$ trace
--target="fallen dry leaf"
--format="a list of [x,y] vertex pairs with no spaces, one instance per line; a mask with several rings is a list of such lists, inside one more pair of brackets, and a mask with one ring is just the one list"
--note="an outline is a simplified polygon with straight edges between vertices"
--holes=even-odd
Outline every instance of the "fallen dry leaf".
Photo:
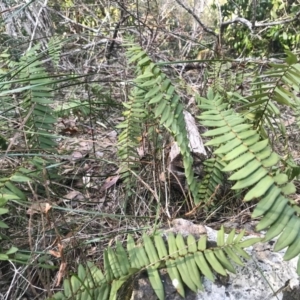
[[72,156],[72,160],[77,160],[81,159],[86,155],[78,151],[74,151],[71,156]]
[[159,180],[162,182],[166,182],[166,179],[165,172],[161,172],[159,176]]
[[200,224],[197,225],[187,220],[179,218],[180,219],[176,219],[172,220],[171,225],[173,226],[167,230],[176,233],[180,233],[185,236],[187,236],[190,234],[198,238],[202,235],[206,235],[207,233],[206,227]]
[[145,155],[145,150],[142,144],[141,146],[136,149],[140,158],[143,158]]
[[63,245],[59,242],[57,245],[58,249],[58,251],[50,250],[47,252],[51,255],[56,256],[54,257],[59,258],[63,257],[63,249],[64,249]]
[[113,138],[117,138],[117,131],[114,130],[108,133],[107,132],[107,136]]
[[64,248],[62,244],[60,243],[57,244],[58,250],[59,251],[50,250],[47,252],[51,255],[52,255],[57,258],[61,258],[62,260],[60,264],[60,266],[59,270],[57,274],[56,284],[54,285],[59,286],[60,284],[62,279],[65,275],[65,271],[67,266],[67,264],[64,260],[64,254],[63,252]]
[[61,257],[61,253],[59,251],[49,250],[48,253],[53,256],[57,258],[60,258]]
[[85,141],[81,141],[80,143],[79,141],[80,150],[83,151],[90,151],[92,148],[92,143],[90,142]]
[[46,202],[40,202],[36,203],[33,203],[26,212],[26,213],[30,215],[42,213],[46,213],[47,215],[48,211],[53,207],[48,203]]
[[74,171],[74,168],[67,168],[69,169],[66,169],[60,174],[64,175],[70,173]]
[[78,191],[73,190],[73,191],[70,192],[63,197],[65,199],[70,200],[74,200],[76,198],[82,198],[82,199],[84,198],[82,194],[83,193],[81,193]]
[[65,262],[61,262],[59,270],[57,275],[56,286],[60,286],[61,281],[65,274],[66,266],[67,268],[67,263]]
[[87,255],[90,256],[94,255],[97,251],[97,247],[93,247],[87,251]]
[[88,188],[92,187],[92,184],[90,180],[91,180],[91,174],[87,174],[89,173],[85,174],[88,176],[83,176],[82,179],[83,183],[86,188]]
[[120,175],[115,175],[117,176],[112,176],[107,178],[105,181],[104,185],[101,187],[100,192],[102,192],[106,190],[115,184],[116,184],[120,177]]

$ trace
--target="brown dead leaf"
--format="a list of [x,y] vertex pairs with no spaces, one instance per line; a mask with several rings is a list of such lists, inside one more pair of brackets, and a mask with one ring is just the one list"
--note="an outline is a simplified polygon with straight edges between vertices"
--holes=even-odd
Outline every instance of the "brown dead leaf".
[[89,173],[85,174],[88,176],[84,176],[82,177],[83,185],[87,188],[88,188],[92,187],[91,178],[91,174],[87,174]]
[[101,187],[100,192],[102,192],[106,190],[115,184],[116,184],[120,177],[120,175],[116,175],[114,176],[108,177],[105,181],[104,185]]
[[63,245],[59,242],[57,245],[58,249],[58,251],[50,250],[48,252],[49,254],[54,256],[57,258],[61,258],[62,261],[61,261],[59,270],[57,274],[56,284],[54,285],[59,286],[61,282],[63,277],[65,276],[65,272],[66,270],[67,264],[64,260],[64,255],[63,251],[64,249]]
[[61,174],[64,175],[70,173],[72,173],[74,170],[74,168],[68,168],[64,170],[64,172],[63,170]]
[[78,191],[73,190],[73,191],[70,192],[63,197],[65,199],[70,200],[74,200],[76,198],[82,198],[82,199],[84,198],[82,194]]
[[80,148],[80,150],[85,151],[90,151],[92,148],[92,143],[90,142],[85,141],[81,141],[79,144]]
[[112,131],[108,133],[107,132],[107,136],[114,139],[115,142],[117,138],[117,131],[114,130]]
[[33,203],[26,212],[26,213],[30,215],[43,213],[47,214],[48,212],[52,207],[49,203],[45,202],[39,202],[37,203]]
[[57,276],[56,285],[54,286],[60,286],[60,284],[62,280],[65,275],[66,267],[67,267],[67,263],[65,262],[61,262],[59,270]]
[[140,158],[143,158],[145,155],[145,150],[142,144],[141,146],[136,149]]
[[193,222],[183,219],[179,218],[177,219],[172,220],[171,225],[172,223],[171,231],[175,232],[176,233],[180,233],[185,236],[191,234],[194,236],[199,237],[202,235],[206,235],[207,233],[206,227],[200,224],[197,225],[192,223]]
[[74,151],[71,156],[72,156],[72,160],[74,160],[72,161],[81,159],[86,155],[78,151]]
[[61,257],[61,253],[59,251],[49,250],[48,253],[53,256],[57,258],[60,258]]
[[48,252],[49,254],[55,256],[53,257],[59,258],[63,257],[63,249],[64,249],[63,245],[59,242],[57,245],[58,249],[58,251],[50,250]]
[[97,251],[97,247],[93,247],[91,248],[87,251],[87,255],[90,256],[94,255]]
[[165,172],[161,172],[159,176],[159,180],[162,182],[166,182],[166,179]]
[[96,158],[102,158],[104,155],[104,153],[100,151],[96,151],[95,154]]

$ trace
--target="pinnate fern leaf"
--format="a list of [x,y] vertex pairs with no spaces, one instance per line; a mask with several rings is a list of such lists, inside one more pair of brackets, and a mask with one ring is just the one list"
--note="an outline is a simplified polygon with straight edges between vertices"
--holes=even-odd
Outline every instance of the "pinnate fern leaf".
[[198,197],[199,202],[203,202],[207,204],[205,207],[207,207],[211,204],[218,194],[219,190],[218,190],[221,185],[222,187],[224,180],[224,176],[222,172],[222,170],[224,166],[222,161],[221,161],[217,158],[212,158],[208,159],[203,162],[204,168],[203,173],[205,174],[203,179],[201,181],[199,188],[199,199]]
[[157,65],[153,63],[145,51],[135,46],[128,49],[128,53],[129,63],[135,63],[136,67],[136,77],[129,101],[124,104],[126,111],[124,111],[125,120],[117,127],[123,130],[119,137],[119,156],[122,161],[121,168],[122,175],[125,181],[130,181],[130,170],[137,167],[137,156],[138,138],[141,134],[142,127],[145,122],[152,123],[157,122],[171,132],[180,149],[182,155],[186,178],[188,184],[195,201],[198,202],[198,185],[192,168],[193,160],[189,146],[189,143],[183,111],[183,106],[173,84],[161,70]]
[[[253,130],[251,124],[247,124],[246,119],[231,109],[226,109],[222,102],[222,98],[216,94],[212,100],[211,91],[209,100],[202,98],[199,107],[206,112],[199,117],[207,127],[215,127],[204,134],[205,135],[213,138],[206,144],[218,148],[215,153],[224,155],[222,159],[226,164],[222,171],[231,173],[229,180],[237,181],[232,188],[237,190],[248,189],[248,190],[243,200],[248,201],[255,199],[260,199],[252,215],[253,218],[259,217],[263,216],[256,228],[259,231],[264,229],[268,231],[265,239],[269,240],[280,234],[280,236],[275,246],[276,252],[288,246],[286,254],[283,258],[290,259],[300,254],[300,249],[300,219],[297,213],[297,209],[292,200],[286,197],[295,192],[295,186],[288,179],[287,175],[280,172],[281,171],[274,172],[272,168],[276,166],[279,160],[278,154],[274,153],[268,144],[268,140],[260,140],[260,137],[256,130]],[[214,125],[209,123],[212,118],[216,121]]]
[[41,57],[36,58],[36,47],[32,49],[21,59],[20,64],[27,64],[27,67],[22,70],[21,75],[24,79],[27,79],[31,88],[26,91],[24,95],[23,105],[25,109],[25,113],[24,117],[29,114],[31,114],[26,124],[30,129],[28,136],[31,142],[31,147],[45,149],[53,149],[56,144],[53,137],[50,133],[53,131],[54,125],[56,122],[56,118],[50,105],[53,103],[52,96],[52,82],[43,66]]
[[[161,234],[158,234],[153,237],[143,235],[142,243],[135,243],[131,235],[127,236],[127,250],[118,242],[115,249],[109,247],[104,254],[104,273],[97,267],[93,264],[89,262],[85,269],[81,264],[78,268],[78,273],[69,279],[65,279],[63,286],[65,290],[54,295],[51,299],[98,299],[100,294],[102,300],[111,299],[117,299],[118,293],[127,282],[132,280],[132,276],[143,269],[147,270],[150,283],[159,300],[164,300],[164,288],[158,270],[161,266],[165,265],[174,286],[180,295],[184,297],[185,293],[184,286],[186,286],[195,292],[198,290],[203,290],[202,279],[202,275],[213,281],[215,280],[215,272],[226,277],[227,271],[235,273],[232,261],[242,266],[243,264],[239,256],[250,258],[243,249],[252,245],[262,239],[258,238],[252,238],[243,240],[244,234],[242,231],[237,237],[234,230],[226,237],[223,227],[217,234],[217,246],[213,248],[207,248],[207,238],[205,234],[197,241],[194,236],[190,235],[185,238],[180,234],[175,235],[172,233],[167,234],[167,242],[163,239]],[[121,297],[126,297],[123,293]]]

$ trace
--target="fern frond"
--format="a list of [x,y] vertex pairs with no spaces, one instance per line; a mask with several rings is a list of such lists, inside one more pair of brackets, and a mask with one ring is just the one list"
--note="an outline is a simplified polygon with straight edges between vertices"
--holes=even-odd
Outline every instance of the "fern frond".
[[[245,113],[248,108],[248,116],[255,121],[256,126],[260,127],[264,122],[274,132],[276,131],[273,124],[277,122],[280,117],[281,113],[278,107],[280,105],[291,107],[293,108],[296,103],[298,98],[295,92],[299,92],[300,76],[300,65],[297,61],[297,57],[292,52],[286,52],[287,56],[284,64],[278,64],[272,63],[267,71],[257,76],[255,80],[251,84],[250,95],[244,98],[246,104],[239,108]],[[285,134],[285,126],[282,121],[276,127],[280,129],[284,136]],[[266,137],[269,135],[265,134],[263,135]],[[262,131],[263,134],[263,127],[261,127]]]
[[223,185],[224,181],[224,176],[222,172],[222,170],[224,166],[220,160],[216,158],[211,158],[209,159],[208,159],[203,162],[204,168],[203,172],[205,175],[203,179],[201,181],[199,189],[199,202],[203,202],[207,204],[212,203],[213,201],[216,197],[218,193],[218,188]]
[[125,116],[125,120],[120,124],[116,127],[122,130],[118,138],[118,155],[121,162],[121,174],[129,197],[130,195],[129,191],[133,185],[134,178],[132,178],[130,170],[136,171],[139,166],[139,159],[137,151],[139,144],[138,138],[142,135],[142,123],[146,116],[145,112],[144,103],[144,99],[138,95],[138,89],[134,88],[131,93],[131,95],[128,102],[124,106],[128,109],[122,114]]
[[61,38],[57,36],[54,36],[50,38],[47,47],[48,45],[48,53],[50,57],[55,68],[57,68],[59,63],[61,49],[63,45],[66,41],[63,42]]
[[112,299],[116,299],[119,291],[122,290],[122,294],[123,300],[127,295],[123,294],[122,286],[132,279],[133,275],[146,268],[150,282],[159,300],[164,300],[164,288],[158,270],[161,266],[165,265],[174,286],[180,295],[184,298],[185,294],[184,287],[185,285],[195,292],[203,287],[201,280],[201,274],[203,274],[209,279],[214,281],[215,277],[214,273],[218,273],[224,276],[229,272],[236,272],[230,260],[242,266],[243,264],[239,256],[249,259],[249,255],[243,249],[252,245],[262,239],[258,238],[251,238],[243,241],[244,233],[242,231],[237,237],[233,229],[226,239],[223,226],[217,235],[217,247],[211,248],[207,248],[207,235],[202,236],[197,242],[194,236],[188,235],[186,241],[181,234],[168,233],[166,243],[160,233],[151,238],[147,235],[143,235],[143,244],[135,243],[131,235],[127,236],[127,252],[119,242],[115,250],[109,247],[104,255],[104,273],[90,262],[85,270],[81,264],[78,268],[78,273],[65,280],[63,286],[65,290],[54,295],[51,299],[97,299],[101,294],[101,300]]
[[[247,123],[246,119],[233,111],[232,109],[227,109],[219,95],[212,96],[212,90],[208,96],[209,100],[202,98],[199,107],[207,111],[199,117],[207,127],[215,127],[203,135],[213,138],[205,145],[212,145],[217,148],[216,153],[224,155],[223,158],[227,165],[222,171],[231,173],[229,180],[237,181],[231,189],[248,189],[244,199],[246,202],[257,198],[261,198],[254,211],[251,217],[255,218],[263,216],[256,228],[259,231],[267,229],[266,241],[280,235],[275,247],[276,252],[288,246],[288,249],[284,258],[290,259],[296,256],[300,253],[300,220],[296,206],[292,200],[286,196],[295,192],[295,186],[288,179],[287,175],[280,172],[281,171],[274,172],[272,168],[276,166],[279,160],[279,156],[270,149],[267,139],[261,141],[257,131],[252,129],[252,125]],[[214,124],[209,123],[214,119]]]
[[124,112],[125,120],[119,126],[122,130],[119,139],[119,155],[122,160],[126,162],[126,166],[122,168],[125,179],[128,175],[131,167],[136,167],[136,161],[130,158],[136,157],[137,138],[141,135],[141,126],[145,120],[155,120],[173,134],[182,154],[187,182],[195,201],[197,202],[198,192],[198,186],[192,168],[193,160],[189,146],[189,143],[183,111],[183,106],[180,102],[180,98],[176,92],[172,83],[156,64],[153,63],[146,53],[139,47],[132,47],[128,49],[129,62],[137,64],[137,76],[134,82],[135,86],[129,99],[129,102],[123,105],[128,109]]
[[21,69],[25,65],[21,70],[20,75],[23,79],[30,87],[24,94],[23,106],[25,110],[24,113],[24,118],[28,119],[26,123],[28,128],[27,132],[29,132],[28,137],[31,142],[31,146],[35,148],[46,149],[53,149],[56,144],[53,137],[51,137],[56,119],[53,114],[53,110],[50,105],[53,103],[51,91],[52,91],[52,81],[42,65],[42,61],[41,56],[36,57],[36,52],[40,48],[37,46],[27,52],[25,56],[21,60],[19,64]]

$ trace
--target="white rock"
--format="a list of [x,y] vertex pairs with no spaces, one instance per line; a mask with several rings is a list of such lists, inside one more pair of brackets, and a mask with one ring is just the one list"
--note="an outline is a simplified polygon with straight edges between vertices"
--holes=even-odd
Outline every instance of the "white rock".
[[[272,252],[275,241],[271,241],[267,243],[259,243],[244,250],[252,257],[249,261],[244,260],[245,265],[242,267],[234,265],[237,274],[229,274],[229,279],[226,285],[219,285],[205,279],[203,283],[205,290],[204,292],[199,292],[196,299],[199,300],[248,300],[291,300],[296,299],[300,300],[300,284],[299,277],[296,272],[298,258],[297,257],[289,261],[284,261],[283,257],[285,250],[278,252]],[[207,227],[208,240],[216,241],[217,231]],[[295,293],[295,298],[293,298]]]

